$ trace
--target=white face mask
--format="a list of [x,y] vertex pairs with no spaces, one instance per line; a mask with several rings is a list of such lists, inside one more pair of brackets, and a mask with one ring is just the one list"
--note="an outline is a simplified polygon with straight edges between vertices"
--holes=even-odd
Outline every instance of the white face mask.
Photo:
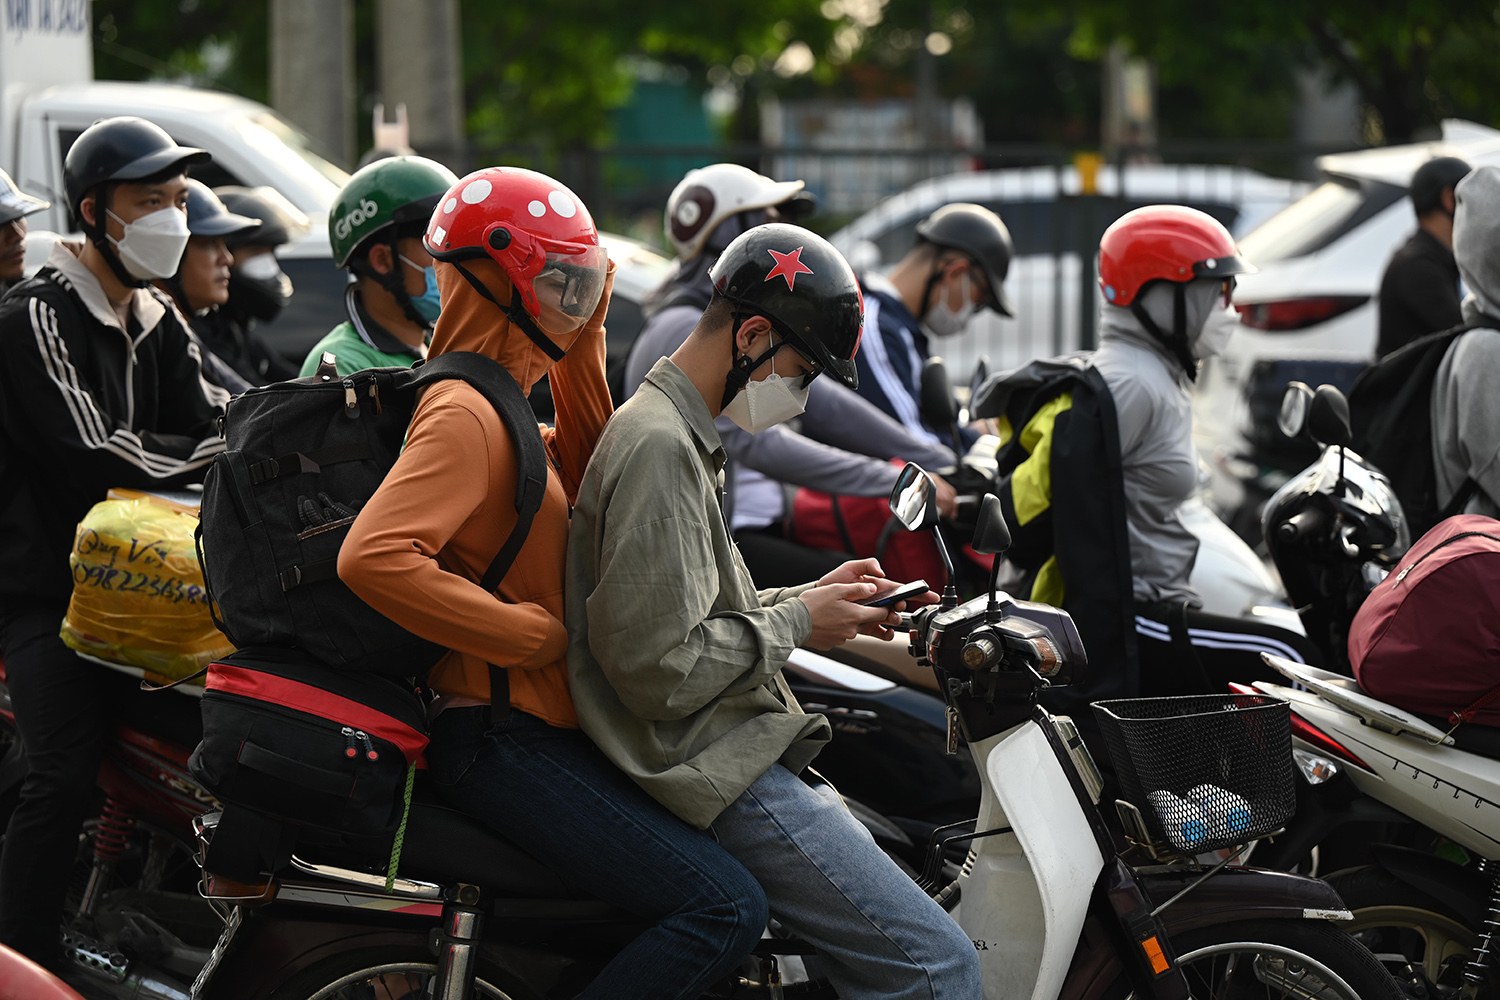
[[247,259],[239,268],[241,275],[248,279],[260,281],[272,281],[277,279],[283,274],[277,259],[272,253],[261,253]]
[[106,213],[122,225],[122,236],[117,240],[109,236],[126,271],[141,281],[170,278],[176,273],[190,236],[186,214],[178,208],[165,208],[147,214],[127,224],[110,210]]
[[1202,329],[1192,345],[1192,355],[1200,361],[1220,355],[1226,348],[1229,340],[1239,325],[1238,312],[1233,306],[1211,309]]
[[958,334],[964,330],[977,308],[971,297],[971,287],[968,272],[961,274],[960,293],[962,304],[956,311],[949,306],[946,290],[941,290],[933,306],[923,318],[923,325],[930,334],[937,337],[946,337]]
[[787,379],[773,372],[762,380],[748,382],[743,390],[723,409],[722,413],[747,432],[754,434],[799,415],[803,413],[811,387],[793,388],[800,379]]

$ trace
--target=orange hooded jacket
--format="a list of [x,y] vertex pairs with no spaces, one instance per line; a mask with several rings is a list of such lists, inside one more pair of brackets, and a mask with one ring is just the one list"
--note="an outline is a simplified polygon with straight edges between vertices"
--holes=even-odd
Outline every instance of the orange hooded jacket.
[[[550,463],[546,494],[522,549],[494,595],[477,584],[517,521],[514,503],[517,469],[513,445],[498,414],[478,392],[461,381],[445,381],[426,389],[415,410],[401,456],[354,523],[339,555],[340,578],[367,603],[411,632],[452,650],[429,673],[429,683],[441,694],[488,702],[490,664],[510,669],[510,704],[555,726],[578,727],[568,688],[563,586],[569,513],[597,439],[613,410],[606,382],[604,319],[613,285],[614,262],[596,313],[577,333],[552,339],[568,353],[557,365],[447,263],[435,264],[443,306],[428,354],[471,350],[499,360],[527,393],[548,370],[557,413],[555,428],[541,427]],[[509,302],[511,286],[501,267],[485,259],[462,264],[502,302]]]

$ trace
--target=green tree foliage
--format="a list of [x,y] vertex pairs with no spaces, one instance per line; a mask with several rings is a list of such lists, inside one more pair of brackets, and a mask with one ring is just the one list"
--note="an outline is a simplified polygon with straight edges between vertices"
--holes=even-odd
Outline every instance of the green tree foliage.
[[[1500,92],[1495,88],[1494,54],[1500,47],[1500,8],[1494,0],[1244,0],[1231,4],[1205,4],[1187,0],[1070,0],[1066,8],[1076,21],[1071,45],[1080,55],[1097,58],[1111,39],[1124,38],[1159,65],[1164,96],[1190,90],[1214,109],[1212,117],[1225,122],[1242,121],[1241,114],[1253,110],[1243,99],[1286,90],[1291,71],[1298,66],[1323,70],[1334,79],[1352,81],[1370,112],[1365,138],[1375,141],[1405,142],[1454,114],[1500,125]],[[1051,0],[1019,0],[1024,5],[1050,9]]]

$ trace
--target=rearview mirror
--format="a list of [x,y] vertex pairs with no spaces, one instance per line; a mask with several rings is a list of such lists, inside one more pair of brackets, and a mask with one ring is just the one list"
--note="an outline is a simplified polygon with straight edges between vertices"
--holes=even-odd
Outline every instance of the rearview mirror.
[[1006,551],[1012,543],[1011,535],[1005,520],[1000,499],[993,494],[987,494],[983,499],[974,532],[972,547],[978,554],[997,555]]
[[1305,382],[1293,381],[1288,383],[1283,395],[1277,422],[1280,432],[1289,439],[1295,439],[1301,436],[1306,427],[1308,411],[1314,395],[1312,390]]
[[937,523],[938,513],[936,506],[936,486],[926,472],[915,463],[908,463],[901,472],[890,496],[889,505],[893,515],[907,530],[918,531],[931,527]]
[[1341,391],[1334,386],[1326,384],[1319,387],[1313,395],[1307,414],[1307,430],[1314,440],[1325,446],[1348,446],[1353,439],[1348,401]]
[[958,409],[955,393],[945,364],[941,358],[934,357],[928,359],[923,368],[920,380],[920,403],[923,416],[934,428],[947,429],[958,419]]

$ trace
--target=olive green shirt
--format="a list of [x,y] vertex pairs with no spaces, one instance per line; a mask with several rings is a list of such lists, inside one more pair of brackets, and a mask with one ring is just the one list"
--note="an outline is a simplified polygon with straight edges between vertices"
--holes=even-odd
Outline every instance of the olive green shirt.
[[570,687],[582,728],[612,761],[651,795],[687,822],[704,829],[758,777],[778,761],[796,774],[806,767],[832,735],[824,716],[804,714],[780,674],[789,654],[811,634],[811,613],[797,597],[806,587],[757,592],[725,524],[720,501],[724,451],[703,397],[676,364],[665,357],[653,367],[638,392],[613,416],[596,445],[572,514],[565,581]]

